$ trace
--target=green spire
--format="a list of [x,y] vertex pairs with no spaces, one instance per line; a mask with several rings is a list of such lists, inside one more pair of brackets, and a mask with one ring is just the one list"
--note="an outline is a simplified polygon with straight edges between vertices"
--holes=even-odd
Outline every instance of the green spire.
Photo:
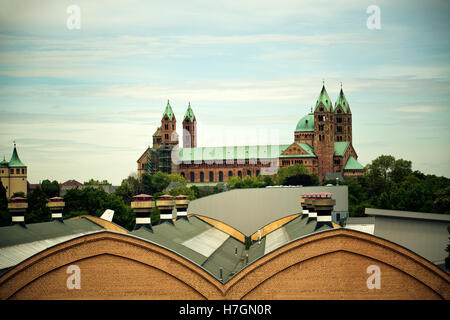
[[21,161],[19,157],[16,149],[16,145],[14,143],[14,148],[12,156],[10,161],[9,162],[8,166],[11,167],[25,167],[25,166]]
[[174,113],[170,105],[169,100],[168,101],[166,107],[166,108],[163,114],[163,119],[166,114],[171,121],[174,116]]
[[188,118],[190,122],[193,122],[195,118],[195,116],[189,102],[187,111],[186,112],[183,119],[184,119]]
[[347,113],[348,111],[349,106],[342,89],[342,86],[337,100],[335,104],[335,109],[340,105],[344,113]]
[[331,105],[331,101],[325,88],[324,83],[318,99],[316,103],[315,111],[316,111],[320,103],[322,102],[322,103],[325,107],[327,111],[330,111],[332,107]]

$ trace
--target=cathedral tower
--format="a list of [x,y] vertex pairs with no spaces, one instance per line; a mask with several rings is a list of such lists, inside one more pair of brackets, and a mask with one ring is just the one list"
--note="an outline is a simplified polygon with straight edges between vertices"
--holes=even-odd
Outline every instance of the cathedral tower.
[[178,137],[176,131],[176,118],[168,100],[161,122],[161,142],[163,145],[172,144],[177,144],[178,142]]
[[319,171],[318,169],[319,180],[322,181],[326,173],[333,172],[334,139],[333,116],[333,107],[324,85],[323,85],[314,110],[314,151],[317,157],[318,165]]
[[189,102],[188,108],[184,116],[183,123],[183,148],[193,148],[197,147],[197,125],[196,118],[191,107]]
[[337,100],[335,104],[334,114],[335,118],[335,141],[339,142],[342,141],[348,141],[352,144],[352,123],[350,107],[341,87],[341,91],[340,92]]

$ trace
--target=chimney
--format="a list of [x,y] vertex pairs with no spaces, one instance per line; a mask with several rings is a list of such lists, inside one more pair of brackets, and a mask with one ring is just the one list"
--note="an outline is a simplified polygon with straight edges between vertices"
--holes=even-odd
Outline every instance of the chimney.
[[179,195],[175,197],[175,202],[177,214],[177,216],[176,220],[183,219],[189,221],[187,215],[187,209],[189,204],[189,200],[188,200],[186,195]]
[[11,198],[10,202],[8,204],[8,209],[12,216],[12,225],[16,225],[16,224],[20,225],[25,228],[26,228],[24,216],[26,211],[28,207],[27,199],[26,199],[22,197],[13,197],[15,198]]
[[307,193],[309,194],[305,194],[302,196],[303,202],[301,200],[302,206],[302,213],[305,217],[306,218],[307,216],[307,223],[309,223],[312,221],[317,221],[317,212],[315,212],[315,209],[313,205],[313,201],[315,198],[316,193]]
[[175,205],[174,197],[170,195],[166,194],[159,197],[159,198],[156,202],[156,206],[157,206],[160,212],[160,224],[167,222],[173,225],[173,214],[172,216],[173,209]]
[[306,202],[306,198],[307,194],[303,194],[299,201],[302,209],[301,219],[308,218],[309,214],[309,210],[308,210]]
[[320,228],[321,226],[326,225],[333,227],[332,222],[332,216],[331,214],[333,209],[336,202],[332,197],[332,194],[327,192],[316,193],[312,203],[317,213],[317,224],[316,229]]
[[58,221],[64,223],[63,221],[62,212],[65,205],[65,202],[64,202],[62,197],[52,197],[54,198],[50,198],[47,204],[51,212],[51,221]]
[[144,194],[140,194],[133,197],[133,201],[131,203],[131,207],[136,217],[136,224],[134,230],[139,229],[143,227],[148,229],[153,232],[151,224],[151,217],[152,208],[154,207],[154,203],[151,195]]

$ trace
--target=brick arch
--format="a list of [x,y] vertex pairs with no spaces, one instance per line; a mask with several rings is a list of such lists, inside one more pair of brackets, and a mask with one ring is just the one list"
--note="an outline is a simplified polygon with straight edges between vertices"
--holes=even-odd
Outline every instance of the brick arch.
[[[39,253],[21,263],[0,278],[0,299],[109,299],[219,299],[223,297],[221,284],[207,272],[191,262],[171,251],[135,237],[113,232],[103,231],[73,239],[50,248]],[[67,278],[71,275],[66,273],[67,267],[73,264],[79,265],[81,272],[81,290],[68,290],[66,284]]]
[[[234,299],[450,299],[450,276],[428,261],[409,250],[389,241],[367,234],[352,230],[344,229],[335,229],[306,236],[290,243],[270,253],[251,264],[227,283],[225,291],[227,298]],[[381,273],[381,290],[368,289],[366,283],[367,279],[370,275],[366,273],[368,265],[376,265],[380,267]]]
[[[264,256],[248,266],[224,285],[203,269],[175,253],[159,246],[133,236],[109,231],[103,231],[76,238],[47,249],[22,262],[0,278],[0,299],[123,299],[303,299],[450,299],[450,276],[425,259],[409,250],[391,242],[371,235],[348,229],[333,229],[300,238]],[[77,264],[81,270],[81,290],[68,290],[66,286],[68,275],[65,271],[70,264]],[[381,270],[381,290],[367,290],[366,281],[369,276],[366,271],[368,265],[378,265]]]

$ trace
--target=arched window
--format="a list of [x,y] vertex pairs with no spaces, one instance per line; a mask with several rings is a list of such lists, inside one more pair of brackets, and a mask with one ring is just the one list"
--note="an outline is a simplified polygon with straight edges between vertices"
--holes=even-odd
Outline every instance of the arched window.
[[260,170],[256,170],[256,176],[259,176],[260,174]]
[[211,171],[209,173],[209,180],[210,182],[214,182],[214,173],[215,172]]
[[223,172],[221,171],[219,171],[219,182],[223,182]]
[[247,170],[247,176],[251,176],[251,170]]
[[204,172],[200,172],[200,182],[204,182]]
[[242,173],[239,169],[238,174],[239,178],[243,179],[242,178]]
[[228,177],[229,177],[233,176],[233,172],[231,171],[232,170],[228,171]]
[[185,177],[185,173],[183,172],[181,172],[181,175],[184,179]]
[[190,182],[194,182],[195,178],[194,172],[190,172]]

